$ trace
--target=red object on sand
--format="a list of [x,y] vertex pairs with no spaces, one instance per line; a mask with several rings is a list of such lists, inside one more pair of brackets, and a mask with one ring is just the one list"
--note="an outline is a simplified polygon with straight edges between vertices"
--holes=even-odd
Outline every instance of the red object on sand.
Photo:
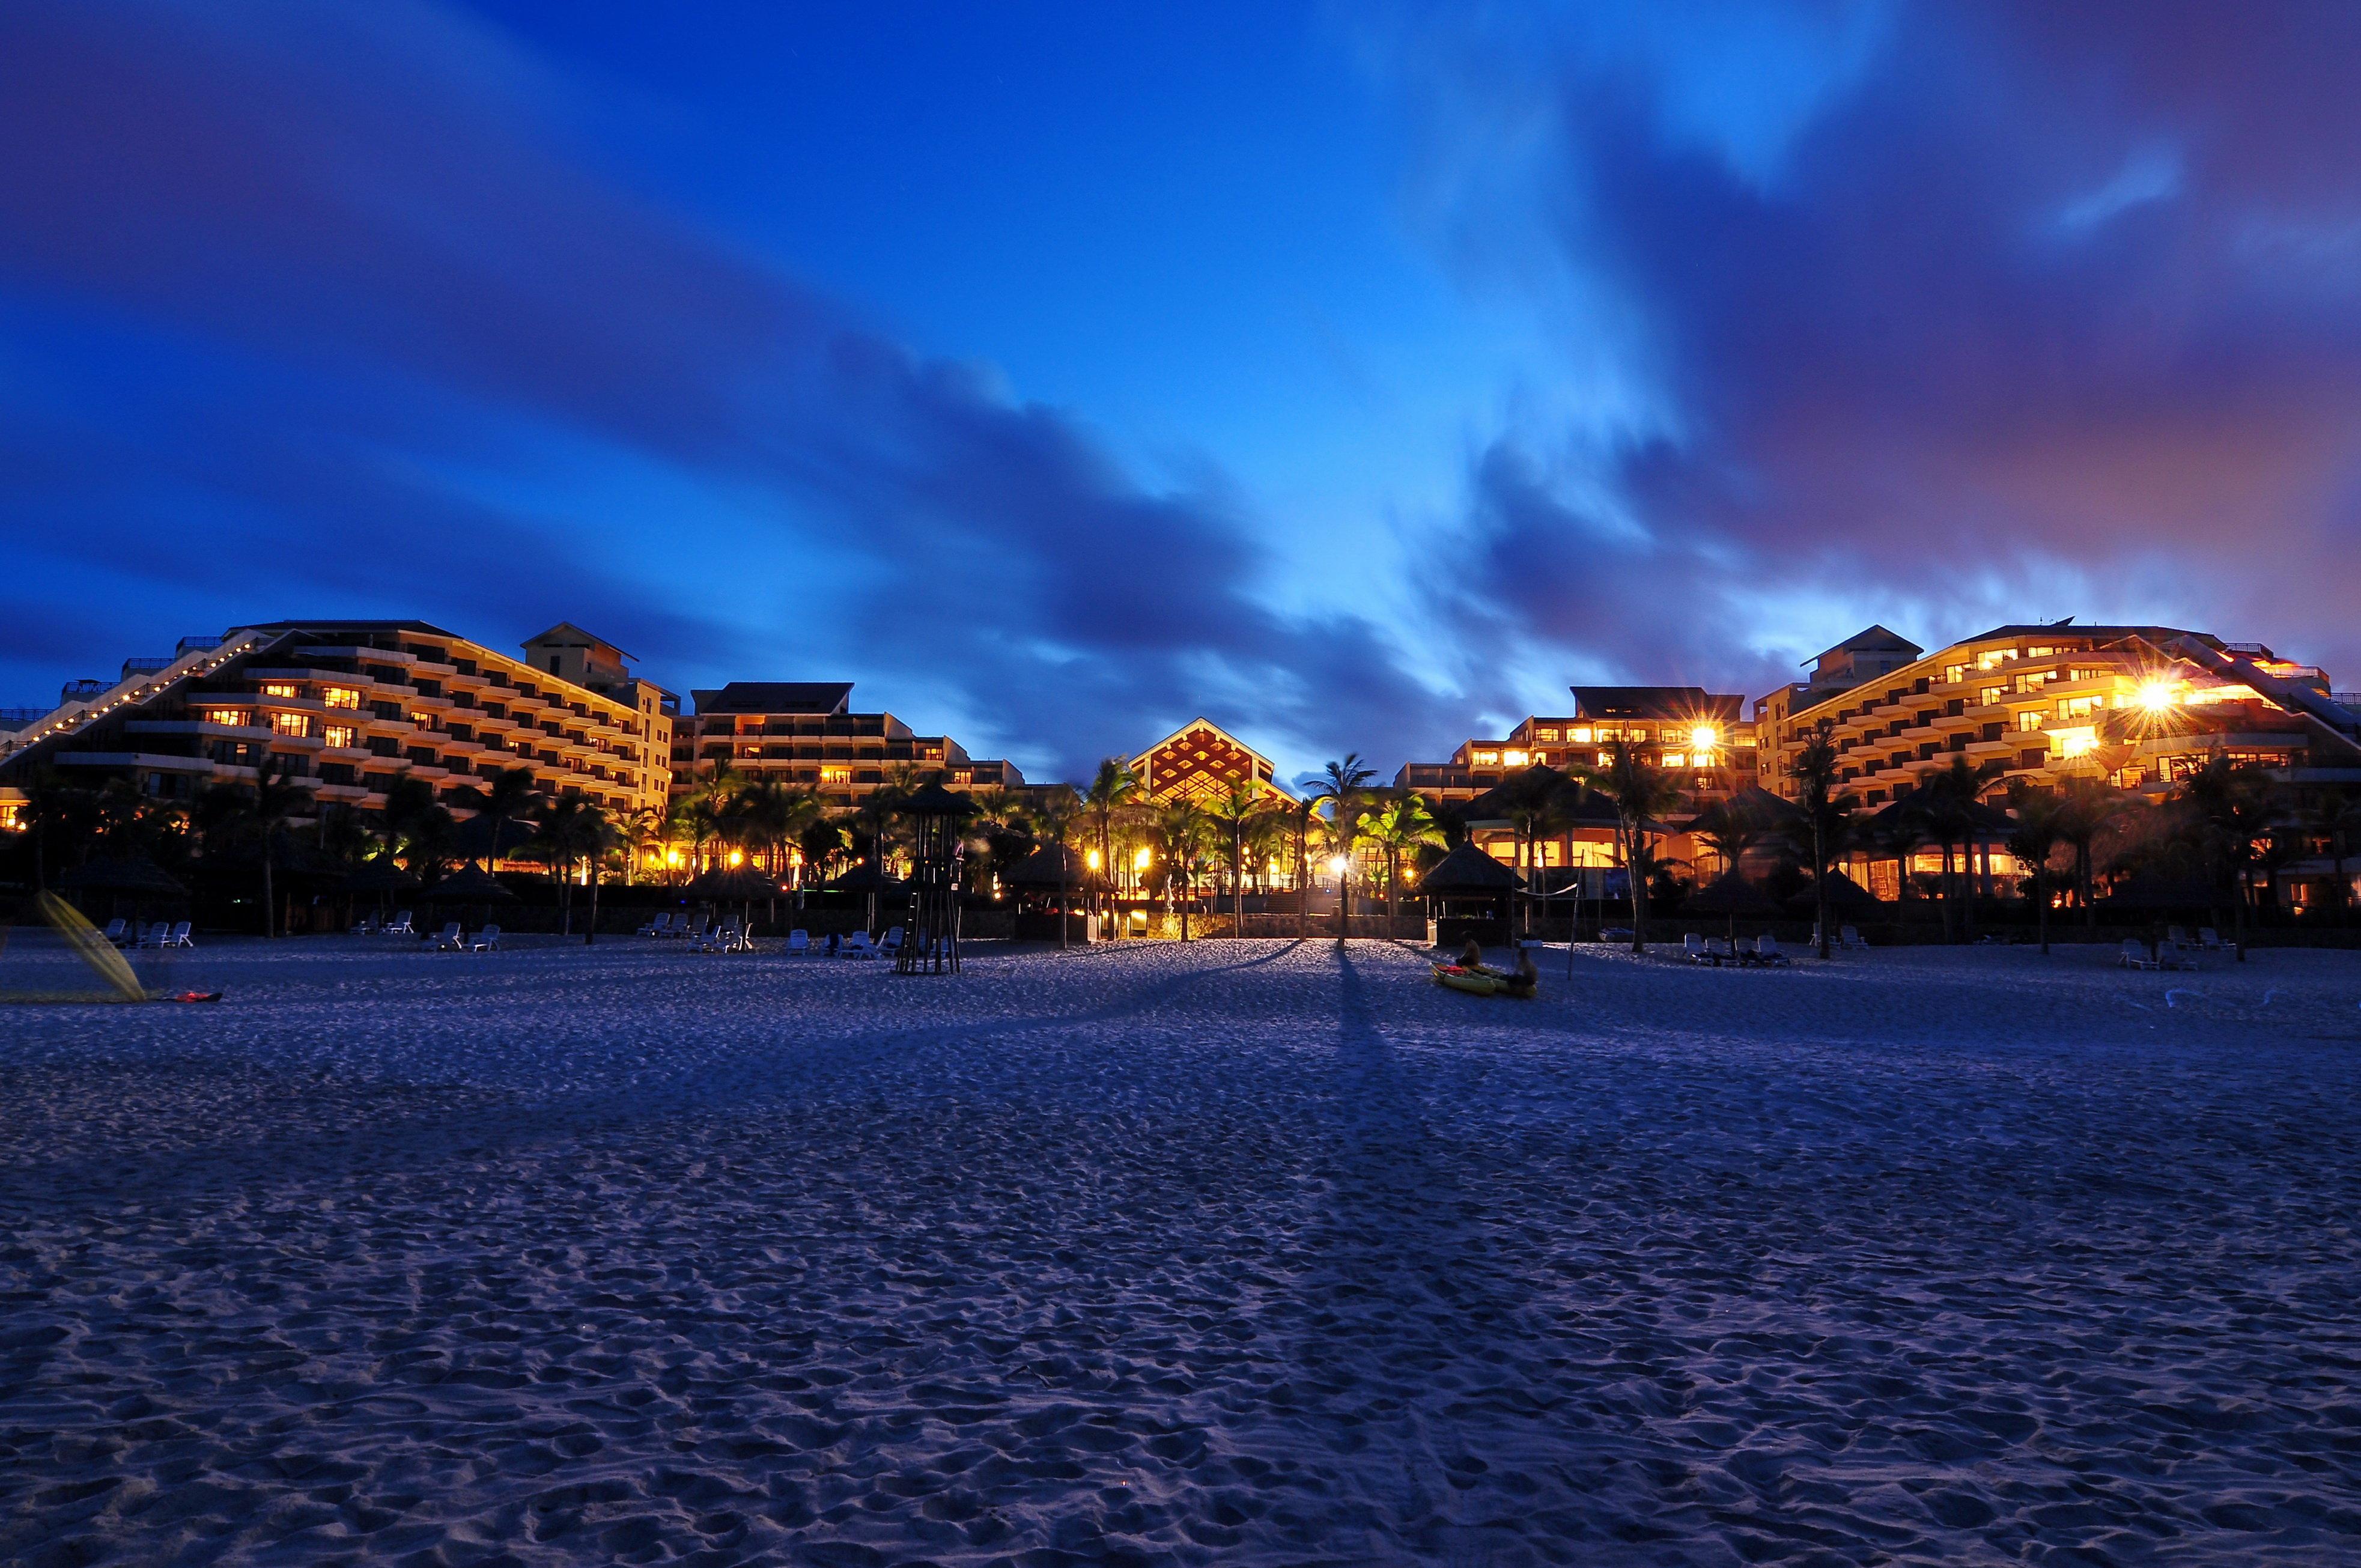
[[224,993],[220,992],[203,992],[193,991],[186,991],[168,997],[169,1001],[186,1003],[218,1003]]

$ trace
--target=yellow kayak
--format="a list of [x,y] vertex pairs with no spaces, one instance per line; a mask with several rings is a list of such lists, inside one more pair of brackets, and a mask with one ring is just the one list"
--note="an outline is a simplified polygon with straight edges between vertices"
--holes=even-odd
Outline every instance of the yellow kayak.
[[1486,969],[1438,964],[1433,966],[1436,983],[1477,996],[1502,995],[1526,1000],[1532,1000],[1536,992],[1531,986],[1519,984],[1513,976],[1506,976]]

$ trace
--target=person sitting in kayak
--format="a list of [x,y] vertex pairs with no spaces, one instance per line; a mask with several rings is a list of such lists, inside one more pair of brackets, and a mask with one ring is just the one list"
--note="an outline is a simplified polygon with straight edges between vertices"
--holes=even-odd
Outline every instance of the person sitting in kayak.
[[1483,968],[1483,956],[1481,947],[1477,940],[1470,938],[1464,945],[1457,961],[1460,967],[1471,970],[1477,970]]
[[1538,972],[1530,950],[1520,948],[1513,974],[1506,978],[1504,988],[1512,995],[1532,996],[1538,992]]

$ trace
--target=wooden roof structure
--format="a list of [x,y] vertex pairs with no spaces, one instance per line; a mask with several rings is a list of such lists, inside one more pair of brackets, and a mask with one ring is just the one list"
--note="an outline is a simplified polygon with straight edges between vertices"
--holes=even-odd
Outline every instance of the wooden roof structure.
[[1222,797],[1238,782],[1252,782],[1276,797],[1293,798],[1277,781],[1271,762],[1208,719],[1200,716],[1130,760],[1146,795],[1159,803],[1186,799],[1202,803]]

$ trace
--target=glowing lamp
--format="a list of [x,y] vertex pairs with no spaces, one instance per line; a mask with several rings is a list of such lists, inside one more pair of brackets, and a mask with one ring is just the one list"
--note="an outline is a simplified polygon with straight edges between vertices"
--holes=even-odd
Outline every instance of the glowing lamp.
[[1096,872],[1102,869],[1102,853],[1094,848],[1086,852],[1086,865],[1090,871]]
[[729,853],[728,863],[734,868],[742,865],[745,858],[742,850],[733,850]]
[[1150,849],[1143,846],[1136,851],[1133,861],[1135,870],[1144,871],[1149,866],[1151,860]]
[[1693,747],[1701,751],[1709,751],[1715,744],[1718,739],[1718,732],[1715,727],[1710,725],[1697,725],[1689,731],[1689,738]]
[[1331,856],[1328,866],[1331,874],[1342,878],[1349,863],[1346,857],[1341,854]]
[[2151,713],[2158,713],[2168,710],[2176,705],[2179,699],[2179,695],[2172,684],[2163,680],[2151,680],[2141,685],[2137,691],[2137,699],[2141,707]]

